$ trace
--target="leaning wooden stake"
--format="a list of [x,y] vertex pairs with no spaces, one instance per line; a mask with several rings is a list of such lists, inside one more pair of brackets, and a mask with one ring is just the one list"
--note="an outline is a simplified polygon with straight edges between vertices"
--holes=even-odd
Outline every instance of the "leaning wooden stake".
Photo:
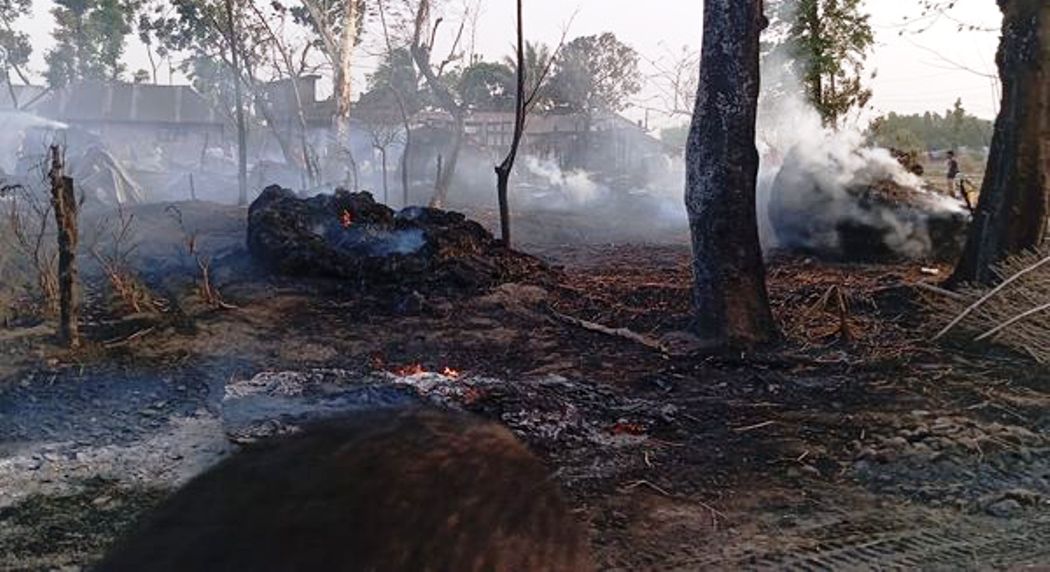
[[79,314],[76,256],[78,237],[77,223],[78,207],[75,197],[73,181],[71,177],[65,176],[62,151],[58,145],[52,145],[50,149],[51,165],[49,176],[51,184],[52,199],[58,233],[57,237],[59,252],[58,268],[60,313],[59,336],[61,342],[71,348],[77,348],[80,344],[78,324]]

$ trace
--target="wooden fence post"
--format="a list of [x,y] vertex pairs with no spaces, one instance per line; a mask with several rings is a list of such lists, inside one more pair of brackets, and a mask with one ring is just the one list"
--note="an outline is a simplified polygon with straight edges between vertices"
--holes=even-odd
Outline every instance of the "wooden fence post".
[[75,197],[73,179],[65,175],[64,170],[63,150],[57,145],[51,145],[50,150],[51,167],[49,174],[53,204],[58,234],[57,238],[59,251],[58,270],[60,315],[59,340],[72,349],[80,345],[78,322],[79,318],[79,304],[77,286],[77,277],[76,254],[78,239],[78,205]]

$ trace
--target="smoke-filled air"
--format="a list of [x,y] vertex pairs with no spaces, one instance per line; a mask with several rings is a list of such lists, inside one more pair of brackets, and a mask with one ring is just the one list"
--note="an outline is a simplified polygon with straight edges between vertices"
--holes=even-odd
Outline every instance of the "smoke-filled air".
[[0,570],[131,572],[233,571],[552,572],[703,570],[1035,570],[1050,565],[1050,85],[1050,0],[136,0],[0,0]]

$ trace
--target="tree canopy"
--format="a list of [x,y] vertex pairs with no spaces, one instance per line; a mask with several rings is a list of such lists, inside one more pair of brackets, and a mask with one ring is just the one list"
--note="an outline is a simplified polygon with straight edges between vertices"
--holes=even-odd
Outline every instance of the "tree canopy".
[[14,28],[12,24],[20,17],[28,16],[31,12],[31,0],[0,0],[0,66],[10,82],[9,72],[13,69],[24,83],[29,83],[22,68],[28,63],[32,51],[32,48],[28,34]]
[[85,79],[112,80],[119,79],[125,68],[121,60],[124,51],[126,37],[132,30],[132,20],[137,6],[131,0],[55,0],[51,13],[55,19],[56,26],[53,34],[56,44],[45,56],[47,66],[46,77],[48,84],[54,87],[60,87],[72,82]]
[[771,5],[773,26],[772,35],[779,43],[777,50],[786,50],[788,65],[800,81],[807,97],[821,115],[826,126],[837,127],[842,118],[853,109],[867,105],[873,92],[863,84],[863,64],[874,42],[874,35],[868,14],[862,12],[862,0],[799,0],[795,2],[778,0]]
[[876,118],[871,124],[868,131],[868,138],[877,145],[911,151],[919,151],[962,148],[981,149],[990,145],[994,127],[992,122],[975,117],[965,111],[961,99],[956,101],[954,106],[943,114],[927,112],[923,114],[901,115],[892,112],[886,115]]
[[616,38],[611,32],[576,38],[564,46],[556,62],[551,80],[551,92],[556,106],[590,115],[600,111],[618,112],[626,108],[629,98],[641,91],[642,79],[639,69],[639,57],[636,51]]

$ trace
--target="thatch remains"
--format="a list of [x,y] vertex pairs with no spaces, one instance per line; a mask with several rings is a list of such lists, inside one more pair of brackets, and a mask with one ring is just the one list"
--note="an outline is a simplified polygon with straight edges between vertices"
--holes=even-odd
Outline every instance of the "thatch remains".
[[1009,258],[994,269],[1002,281],[993,288],[965,286],[954,293],[945,292],[930,297],[930,305],[938,324],[944,324],[935,337],[953,336],[976,343],[994,342],[1028,354],[1041,363],[1050,363],[1050,245],[1039,251]]

